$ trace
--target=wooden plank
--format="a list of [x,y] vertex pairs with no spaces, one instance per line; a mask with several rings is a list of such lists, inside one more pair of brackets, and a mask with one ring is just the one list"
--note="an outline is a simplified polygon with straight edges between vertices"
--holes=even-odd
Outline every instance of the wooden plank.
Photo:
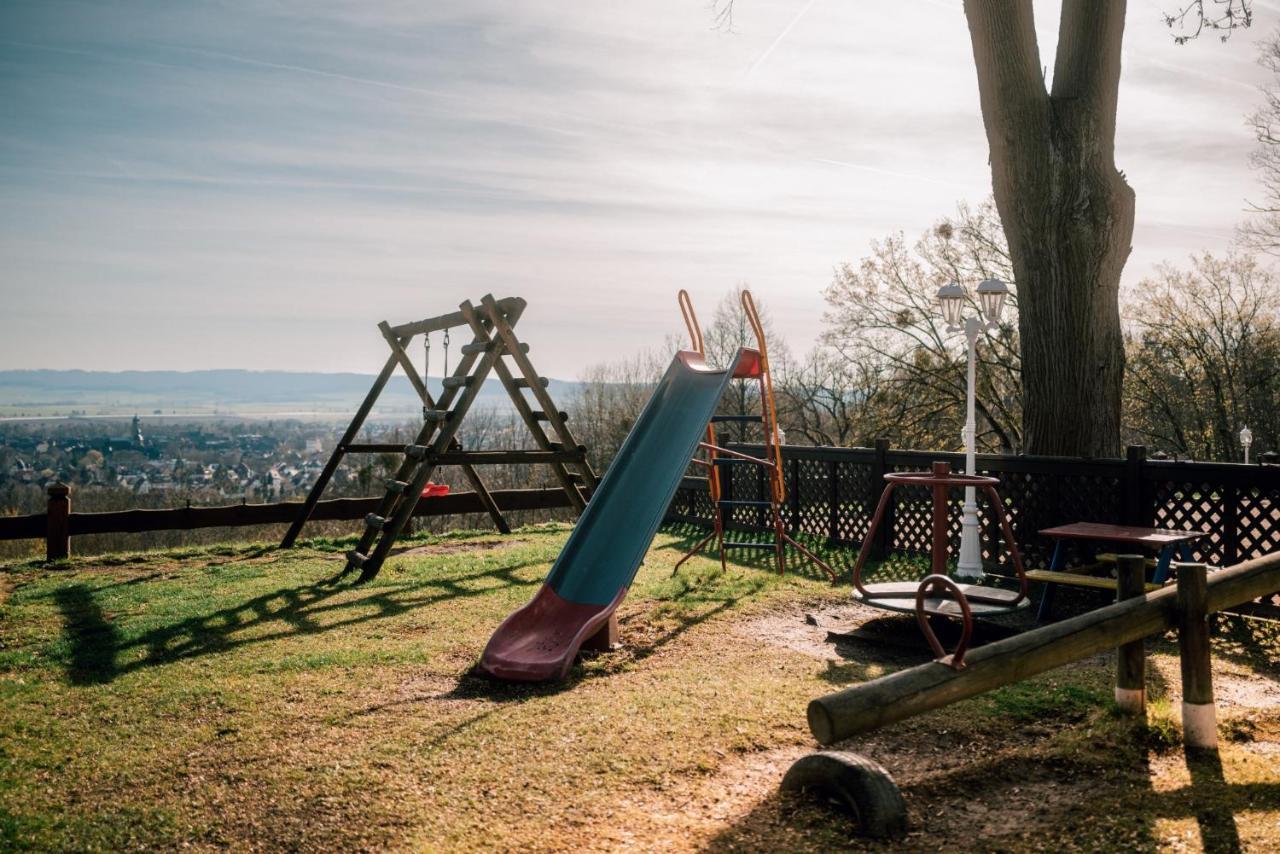
[[[244,504],[213,507],[190,507],[166,509],[143,509],[94,513],[73,513],[67,518],[71,536],[106,533],[136,533],[165,530],[189,530],[220,527],[236,527],[286,523],[294,519],[302,503],[292,501],[267,504]],[[490,494],[503,511],[549,509],[572,506],[559,488],[493,490]],[[422,517],[486,512],[484,504],[475,492],[456,492],[419,501],[413,515]],[[376,511],[382,499],[370,497],[322,500],[315,505],[311,518],[318,520],[357,521]],[[19,539],[44,537],[44,528],[33,531],[18,530],[23,536],[10,536],[11,531],[0,531],[0,539]]]
[[[1060,584],[1072,586],[1111,590],[1117,590],[1117,582],[1114,578],[1094,576],[1068,572],[1047,570],[1034,570],[1026,570],[1026,577],[1031,581]],[[1146,583],[1144,587],[1148,590],[1157,590],[1165,585]]]
[[438,465],[478,465],[576,463],[585,459],[585,449],[561,451],[517,450],[475,451],[449,452],[432,456]]
[[[466,319],[461,310],[436,317],[392,327],[393,333],[400,337],[407,337],[419,334],[435,332],[466,325]],[[495,301],[503,314],[509,317],[517,316],[522,313],[526,305],[525,300],[519,297],[509,297]]]
[[[1117,553],[1097,553],[1093,558],[1100,564],[1117,564]],[[1152,569],[1157,565],[1157,558],[1146,557],[1144,560],[1147,568]]]
[[1171,543],[1187,542],[1197,540],[1206,536],[1208,532],[1179,530],[1164,528],[1152,528],[1088,522],[1078,522],[1039,530],[1040,535],[1056,538],[1093,540],[1140,545],[1156,548],[1161,548]]
[[[964,668],[958,671],[939,661],[904,670],[815,699],[808,706],[808,722],[816,740],[825,745],[944,706],[1163,631],[1175,625],[1178,615],[1176,589],[1171,586],[974,649],[967,654]],[[1214,612],[1247,602],[1280,588],[1280,552],[1213,573],[1207,582],[1208,610]]]
[[0,516],[0,541],[42,538],[46,535],[47,521],[46,513],[40,513],[15,516]]
[[388,443],[354,443],[343,448],[346,453],[357,454],[386,453],[405,454],[406,444]]

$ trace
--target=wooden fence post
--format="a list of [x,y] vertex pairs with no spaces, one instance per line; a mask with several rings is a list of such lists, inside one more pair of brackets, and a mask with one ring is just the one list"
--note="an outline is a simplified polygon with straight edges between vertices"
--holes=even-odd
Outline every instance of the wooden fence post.
[[1146,446],[1129,445],[1126,450],[1126,461],[1124,487],[1124,506],[1122,512],[1126,525],[1146,526],[1151,524],[1153,514],[1150,507],[1144,506],[1143,469],[1146,459]]
[[[867,513],[867,524],[870,526],[872,510],[877,506],[885,486],[884,475],[888,472],[887,455],[889,448],[889,439],[879,438],[874,441],[874,452],[865,506]],[[873,559],[882,560],[887,557],[892,540],[893,520],[892,502],[888,507],[874,538],[870,555]]]
[[1184,744],[1192,748],[1214,748],[1217,743],[1216,711],[1213,698],[1207,594],[1207,569],[1204,563],[1182,563],[1177,566],[1177,597],[1182,687],[1183,696],[1182,713]]
[[69,486],[60,482],[55,482],[48,485],[47,490],[46,533],[46,561],[51,562],[66,559],[70,556],[69,522],[70,509]]
[[[1143,638],[1117,647],[1115,702],[1122,712],[1132,715],[1143,715],[1145,711],[1145,644]],[[1145,595],[1145,560],[1143,555],[1118,555],[1117,602]]]

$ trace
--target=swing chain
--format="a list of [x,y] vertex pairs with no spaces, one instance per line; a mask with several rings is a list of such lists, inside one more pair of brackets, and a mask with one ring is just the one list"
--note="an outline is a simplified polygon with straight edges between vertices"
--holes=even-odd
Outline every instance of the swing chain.
[[449,354],[450,336],[449,329],[445,328],[443,336],[444,360],[444,375],[448,375],[448,362]]
[[[429,377],[430,355],[431,346],[429,333],[424,333],[424,364],[423,385],[424,389],[428,389]],[[424,423],[428,417],[428,406],[424,400],[422,409]]]

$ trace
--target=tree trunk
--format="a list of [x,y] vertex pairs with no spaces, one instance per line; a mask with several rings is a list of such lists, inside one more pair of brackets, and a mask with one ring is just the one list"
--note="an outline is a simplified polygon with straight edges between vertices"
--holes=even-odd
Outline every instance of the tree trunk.
[[1118,305],[1120,276],[1131,247],[1135,195],[1114,165],[1114,136],[1125,7],[1123,0],[1064,0],[1052,93],[1045,90],[1034,27],[1031,0],[965,0],[992,166],[994,196],[1008,241],[1018,292],[1024,394],[1023,439],[1028,454],[1118,456],[1124,355]]

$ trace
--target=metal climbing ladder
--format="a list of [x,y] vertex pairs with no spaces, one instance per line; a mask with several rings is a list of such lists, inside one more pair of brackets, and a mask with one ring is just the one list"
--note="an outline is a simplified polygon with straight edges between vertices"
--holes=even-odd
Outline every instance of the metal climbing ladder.
[[[292,546],[345,453],[398,453],[403,460],[387,483],[384,495],[375,512],[365,517],[365,528],[356,548],[348,552],[344,575],[359,568],[361,582],[376,576],[395,541],[412,517],[430,478],[441,465],[460,466],[500,532],[509,533],[510,528],[474,466],[488,464],[540,463],[549,465],[575,510],[581,513],[598,479],[586,459],[586,448],[578,444],[568,426],[566,414],[557,409],[548,392],[548,379],[539,376],[528,357],[528,345],[518,341],[513,329],[527,305],[522,298],[497,299],[486,294],[478,308],[466,300],[457,312],[397,327],[382,322],[379,327],[392,353],[282,542],[282,547]],[[532,450],[466,451],[458,442],[457,433],[489,374],[495,373],[538,446]],[[354,439],[396,366],[403,367],[423,405],[423,426],[409,445],[356,443]],[[440,399],[433,399],[405,351],[412,336],[459,327],[470,329],[473,339],[459,349],[461,356],[454,371],[443,379]],[[531,391],[538,409],[525,397]]]
[[[838,575],[826,562],[788,535],[783,513],[786,501],[786,491],[781,438],[764,330],[750,291],[742,290],[741,304],[757,341],[757,350],[743,350],[747,354],[755,353],[755,359],[739,359],[734,378],[758,380],[759,386],[760,414],[714,415],[707,427],[706,440],[698,445],[706,454],[706,458],[692,461],[707,468],[708,490],[714,506],[713,530],[676,563],[672,574],[686,561],[715,542],[723,569],[726,564],[725,552],[729,549],[770,549],[774,551],[779,575],[786,572],[786,545],[790,545],[825,572],[834,581]],[[721,476],[724,468],[743,465],[756,467],[768,474],[768,487],[764,498],[747,500],[725,498]],[[768,513],[774,537],[772,542],[744,540],[732,541],[726,539],[725,513],[732,514],[736,508],[751,508]],[[729,423],[758,424],[762,427],[763,456],[757,457],[720,446],[716,439],[715,424]],[[681,289],[678,301],[695,350],[705,356],[703,337],[688,294]]]

